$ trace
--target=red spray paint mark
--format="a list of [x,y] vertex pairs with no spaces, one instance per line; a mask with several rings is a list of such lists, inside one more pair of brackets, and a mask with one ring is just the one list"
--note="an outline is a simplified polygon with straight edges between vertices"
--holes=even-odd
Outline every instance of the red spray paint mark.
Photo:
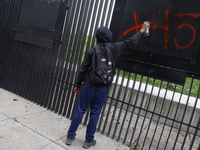
[[192,29],[193,35],[192,40],[189,42],[190,43],[184,46],[180,46],[177,41],[177,38],[174,38],[174,42],[177,48],[177,50],[180,49],[184,49],[190,47],[194,41],[196,36],[196,32],[194,27],[192,25],[185,23],[187,22],[191,20],[191,19],[198,18],[200,15],[198,14],[175,14],[174,17],[180,17],[189,16],[193,16],[182,23],[182,24],[178,26],[178,31],[183,27],[188,27]]
[[165,41],[164,48],[167,49],[167,43],[169,39],[169,35],[168,28],[169,30],[168,22],[168,18],[169,10],[166,10],[165,12],[164,25],[162,26],[157,26],[155,17],[155,13],[153,13],[153,26],[151,27],[153,30],[160,29],[164,29],[165,30],[164,41]]
[[[139,15],[136,14],[136,12],[133,12],[133,16],[135,21],[135,26],[134,26],[127,30],[123,33],[123,36],[125,36],[130,32],[134,30],[136,30],[137,33],[140,29],[141,28],[142,28],[143,23],[141,24],[139,24]],[[139,41],[140,40],[138,40],[135,45],[136,46]]]
[[135,26],[134,26],[127,30],[123,33],[123,36],[125,36],[130,32],[134,30],[136,30],[137,33],[141,27],[142,27],[143,23],[142,24],[138,24],[139,22],[139,15],[138,15],[134,12],[133,11],[133,15],[135,22]]
[[[180,46],[177,41],[177,38],[174,38],[174,42],[177,49],[183,49],[187,48],[191,46],[195,39],[196,33],[195,28],[191,25],[186,23],[192,19],[198,18],[200,15],[200,14],[175,14],[174,17],[179,17],[190,16],[192,17],[188,19],[178,26],[178,30],[179,30],[183,27],[188,27],[192,29],[193,35],[192,39],[188,44],[184,46]],[[152,14],[153,18],[153,26],[152,24],[151,29],[155,30],[159,29],[163,29],[165,30],[164,37],[164,49],[167,49],[167,43],[169,39],[169,27],[168,22],[169,14],[169,10],[166,10],[165,13],[164,21],[164,25],[160,26],[157,26],[156,22],[155,13]],[[136,12],[133,12],[133,16],[135,21],[135,26],[134,26],[127,30],[123,33],[123,36],[125,36],[130,32],[134,30],[137,32],[139,31],[143,24],[139,24],[139,15],[136,14]],[[139,39],[136,43],[137,46]]]

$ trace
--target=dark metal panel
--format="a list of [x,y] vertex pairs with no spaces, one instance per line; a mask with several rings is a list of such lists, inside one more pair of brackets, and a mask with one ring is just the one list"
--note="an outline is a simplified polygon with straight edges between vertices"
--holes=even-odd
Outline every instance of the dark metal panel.
[[191,74],[200,74],[199,69],[200,71],[199,64],[200,62],[198,58],[200,57],[199,50],[199,36],[200,30],[199,26],[200,22],[200,13],[197,8],[197,4],[195,0],[190,1],[178,1],[174,2],[173,0],[163,1],[155,0],[151,1],[123,0],[125,1],[117,0],[115,7],[114,14],[111,25],[111,29],[113,32],[113,41],[121,41],[126,39],[131,36],[141,28],[144,21],[151,21],[150,36],[146,37],[142,36],[140,40],[128,50],[124,51],[120,61],[124,64],[124,60],[140,61],[141,62],[153,65],[159,65],[179,69]]
[[[36,40],[32,39],[36,36],[44,39],[55,40],[59,42],[60,42],[62,30],[63,25],[67,7],[67,4],[68,0],[47,1],[21,0],[16,0],[15,11],[13,21],[13,29],[17,32],[31,36],[35,36],[34,37],[29,39],[30,43],[39,44],[34,42]],[[25,40],[21,38],[20,40]]]
[[4,71],[2,71],[2,75],[1,79],[2,81],[1,86],[2,84],[7,90],[11,83],[9,82],[8,82],[11,78],[12,73],[13,73],[12,69],[8,67],[9,65],[8,63],[11,58],[10,56],[12,45],[10,44],[11,40],[11,36],[10,31],[9,29],[11,25],[10,24],[10,18],[12,17],[13,7],[12,1],[7,1],[3,4],[5,4],[3,11],[5,11],[4,17],[3,15],[2,17],[3,19],[1,29],[3,30],[1,34],[2,38],[2,39],[1,43],[5,43],[6,44],[0,44],[2,45],[1,50],[7,50],[6,52],[2,53],[2,57],[3,56],[1,60],[4,62],[2,70],[6,70]]
[[51,49],[53,44],[53,40],[46,39],[38,37],[28,35],[19,33],[16,33],[15,38],[15,40],[17,40],[32,44],[37,45],[44,47],[49,48]]
[[21,3],[21,7],[18,22],[20,24],[41,28],[51,29],[55,29],[56,19],[57,21],[57,16],[59,9],[61,1],[59,0],[55,1],[49,0],[51,1],[44,1],[26,0],[22,0]]
[[116,61],[116,65],[118,69],[122,69],[127,71],[142,75],[145,75],[153,78],[162,79],[163,81],[167,81],[172,82],[176,84],[184,85],[186,77],[187,77],[187,73],[185,72],[180,71],[167,68],[166,68],[163,66],[153,66],[149,64],[145,64],[141,62],[136,62],[128,60],[119,59]]

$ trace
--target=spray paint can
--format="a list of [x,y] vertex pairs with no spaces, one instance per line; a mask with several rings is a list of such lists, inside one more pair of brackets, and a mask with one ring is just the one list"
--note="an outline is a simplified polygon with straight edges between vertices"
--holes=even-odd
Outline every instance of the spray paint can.
[[144,32],[144,34],[145,36],[149,36],[149,28],[147,28]]

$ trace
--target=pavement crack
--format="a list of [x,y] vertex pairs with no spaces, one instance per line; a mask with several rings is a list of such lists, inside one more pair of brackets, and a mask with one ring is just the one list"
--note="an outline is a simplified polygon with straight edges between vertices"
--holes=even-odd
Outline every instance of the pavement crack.
[[[56,141],[54,140],[53,140],[50,138],[49,138],[42,134],[38,132],[37,132],[24,124],[18,121],[17,118],[24,117],[22,116],[14,117],[14,118],[2,112],[0,112],[0,114],[4,115],[5,116],[9,118],[1,121],[0,122],[2,122],[8,120],[12,120],[26,128],[31,131],[39,135],[55,144],[67,150],[68,150],[68,149],[57,142],[55,142],[58,140],[63,138],[65,137],[62,137],[56,140]],[[31,114],[28,115],[30,115],[37,114],[35,113]],[[49,144],[45,145],[47,146],[51,144],[50,142]],[[44,112],[46,111],[42,111],[39,113]],[[45,147],[44,145],[43,149]]]
[[7,120],[13,119],[13,118],[6,114],[2,112],[0,112],[0,114],[1,114],[7,117],[8,119],[1,120],[0,122],[3,122]]

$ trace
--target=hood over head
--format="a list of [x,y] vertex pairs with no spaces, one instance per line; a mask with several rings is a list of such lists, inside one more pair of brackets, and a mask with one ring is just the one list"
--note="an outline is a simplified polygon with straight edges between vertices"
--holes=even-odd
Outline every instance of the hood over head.
[[112,33],[107,27],[101,26],[103,27],[99,27],[97,30],[96,35],[97,41],[98,43],[105,42],[111,42],[112,37]]

